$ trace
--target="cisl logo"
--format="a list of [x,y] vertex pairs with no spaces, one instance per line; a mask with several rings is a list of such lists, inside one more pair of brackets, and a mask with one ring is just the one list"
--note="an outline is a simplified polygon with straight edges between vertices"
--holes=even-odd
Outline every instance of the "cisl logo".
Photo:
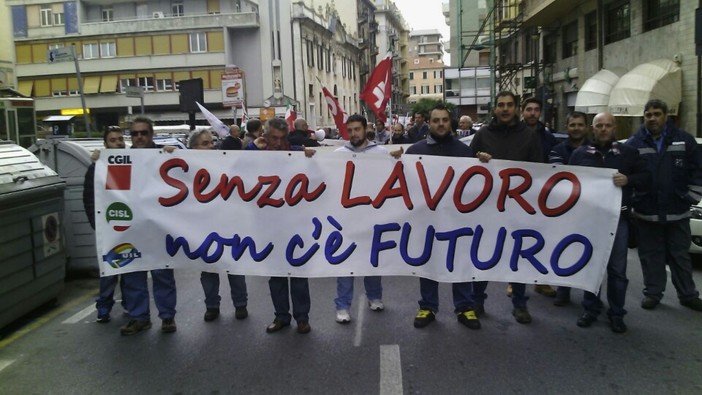
[[130,190],[131,186],[131,160],[129,155],[112,155],[108,157],[108,164],[105,190]]
[[110,205],[105,212],[106,218],[108,224],[112,223],[111,225],[114,230],[118,232],[122,232],[129,229],[131,221],[133,220],[133,213],[129,206],[124,203],[120,202],[115,202]]
[[116,268],[124,267],[136,259],[141,258],[142,254],[130,243],[123,243],[114,247],[106,254],[102,257],[104,262],[108,263],[111,267]]

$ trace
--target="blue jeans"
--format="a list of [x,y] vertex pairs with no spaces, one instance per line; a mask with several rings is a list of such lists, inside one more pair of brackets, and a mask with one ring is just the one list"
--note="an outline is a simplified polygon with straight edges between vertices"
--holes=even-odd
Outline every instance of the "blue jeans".
[[[627,264],[628,242],[628,222],[625,217],[626,213],[622,213],[618,225],[612,249],[607,266],[607,298],[609,306],[607,313],[609,317],[617,316],[622,317],[627,313],[624,307],[628,280],[626,276]],[[598,316],[602,309],[603,305],[600,298],[600,292],[597,294],[585,291],[583,296],[582,305],[586,312],[594,316]]]
[[[512,288],[512,299],[513,307],[518,308],[526,308],[527,302],[529,298],[526,294],[526,285],[521,283],[509,283]],[[476,305],[483,305],[488,296],[485,291],[489,282],[486,281],[473,283],[473,292],[472,296]]]
[[[219,308],[221,299],[219,292],[220,278],[219,273],[203,272],[201,274],[200,280],[205,296],[205,302],[206,308]],[[243,307],[247,306],[247,289],[244,275],[227,275],[230,287],[231,298],[235,307]]]
[[[420,278],[420,290],[421,298],[418,302],[420,309],[430,310],[436,314],[439,310],[439,297],[438,293],[439,283],[433,280],[424,278]],[[452,288],[454,307],[454,312],[457,313],[472,310],[474,303],[471,295],[472,287],[470,282],[464,282],[462,283],[452,283]]]
[[310,299],[308,279],[304,278],[271,277],[269,280],[269,288],[275,312],[276,319],[284,323],[290,323],[291,319],[290,308],[290,299],[292,299],[293,311],[292,317],[297,321],[309,319],[309,313],[311,305]]
[[[124,293],[126,300],[127,308],[132,319],[141,320],[150,320],[149,298],[149,294],[146,271],[126,273],[122,275]],[[164,319],[174,318],[176,311],[176,286],[173,269],[159,269],[151,271],[154,296],[154,301],[159,312],[159,318]]]
[[[354,277],[339,277],[337,280],[337,297],[335,300],[336,309],[339,310],[344,309],[348,310],[352,303],[354,287]],[[382,291],[381,276],[366,276],[364,279],[364,284],[366,293],[368,300],[382,299]]]
[[672,282],[677,292],[677,297],[682,301],[696,299],[699,295],[692,277],[692,262],[688,251],[691,240],[689,218],[679,221],[664,223],[649,222],[637,219],[636,226],[638,230],[639,241],[638,252],[643,272],[644,286],[643,294],[660,301],[663,296],[667,282],[666,263],[670,269]]
[[[99,281],[99,295],[95,300],[96,304],[96,308],[98,311],[98,315],[104,315],[110,313],[114,304],[114,292],[119,280],[119,275],[112,276],[101,277]],[[122,306],[126,312],[127,311],[125,294],[124,289],[124,280],[120,284],[120,288],[122,295]]]

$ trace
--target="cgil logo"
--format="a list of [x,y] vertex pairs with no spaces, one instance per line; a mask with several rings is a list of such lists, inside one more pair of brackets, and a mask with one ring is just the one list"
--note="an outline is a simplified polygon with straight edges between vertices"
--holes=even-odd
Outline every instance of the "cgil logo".
[[127,155],[112,155],[108,157],[108,161],[105,190],[131,190],[131,158]]
[[132,163],[130,157],[127,155],[113,155],[108,157],[108,163],[111,164],[130,164]]
[[114,247],[106,254],[102,256],[103,262],[108,264],[114,268],[119,268],[123,267],[127,265],[136,259],[142,257],[142,254],[130,243],[123,243]]
[[112,223],[111,225],[115,231],[122,232],[130,228],[130,223],[133,219],[133,213],[129,206],[122,202],[113,202],[107,209],[105,213],[108,224]]

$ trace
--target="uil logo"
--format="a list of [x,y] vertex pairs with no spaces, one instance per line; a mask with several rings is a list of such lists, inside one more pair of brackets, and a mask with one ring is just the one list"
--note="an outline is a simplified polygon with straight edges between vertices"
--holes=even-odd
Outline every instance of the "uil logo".
[[118,232],[122,232],[126,230],[131,226],[131,222],[133,219],[133,213],[129,206],[124,203],[120,202],[113,202],[107,209],[105,213],[106,217],[107,223],[111,225],[113,229]]
[[141,258],[142,254],[130,243],[123,243],[114,247],[106,254],[102,256],[103,262],[108,263],[111,267],[115,268],[119,268],[123,267],[127,265],[136,259]]

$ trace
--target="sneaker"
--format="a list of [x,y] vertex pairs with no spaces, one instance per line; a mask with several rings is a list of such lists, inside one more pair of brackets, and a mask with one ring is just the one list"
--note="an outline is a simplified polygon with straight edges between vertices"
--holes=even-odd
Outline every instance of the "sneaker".
[[124,336],[128,336],[133,335],[142,331],[150,329],[152,325],[150,320],[130,320],[127,324],[120,328],[120,333]]
[[248,311],[246,306],[236,306],[235,309],[235,318],[239,320],[242,320],[248,317]]
[[696,311],[702,311],[702,300],[698,297],[693,299],[683,301],[682,299],[680,302],[681,305],[689,308]]
[[644,309],[650,310],[655,308],[660,302],[656,299],[650,296],[645,296],[641,303],[641,307]]
[[377,312],[384,310],[384,306],[383,302],[379,299],[375,299],[373,300],[369,300],[368,303],[370,310],[375,311],[379,311]]
[[508,284],[506,291],[506,296],[510,298],[512,297],[512,293],[513,293],[511,284]]
[[556,295],[556,290],[551,287],[550,285],[544,284],[538,284],[540,285],[535,285],[534,289],[536,293],[538,293],[548,297],[555,297]]
[[297,321],[297,332],[300,334],[306,334],[310,332],[311,331],[311,327],[308,322],[307,320],[301,320]]
[[204,321],[209,322],[216,320],[219,316],[220,312],[219,308],[207,308],[205,313],[204,316]]
[[336,311],[336,322],[339,323],[343,324],[351,322],[351,318],[348,310],[344,309],[342,309]]
[[457,318],[458,322],[471,329],[480,329],[481,325],[479,320],[473,310],[462,312],[457,314]]
[[425,327],[435,320],[435,314],[431,310],[425,309],[420,309],[417,313],[414,320],[414,328],[421,328]]
[[98,314],[96,322],[99,323],[109,323],[111,319],[110,314],[108,313],[104,313],[102,314]]
[[610,318],[609,316],[610,322],[610,327],[613,332],[618,333],[624,333],[627,331],[627,327],[623,321],[623,317],[619,316],[611,316]]
[[585,312],[577,319],[576,326],[584,328],[589,327],[597,320],[596,316],[589,313]]
[[162,319],[161,333],[172,333],[176,331],[177,329],[176,324],[173,318]]
[[526,307],[517,307],[515,308],[514,308],[512,313],[518,323],[525,324],[531,323],[532,319],[532,318]]
[[473,310],[475,312],[476,316],[483,316],[485,313],[484,305],[482,304],[475,304]]

